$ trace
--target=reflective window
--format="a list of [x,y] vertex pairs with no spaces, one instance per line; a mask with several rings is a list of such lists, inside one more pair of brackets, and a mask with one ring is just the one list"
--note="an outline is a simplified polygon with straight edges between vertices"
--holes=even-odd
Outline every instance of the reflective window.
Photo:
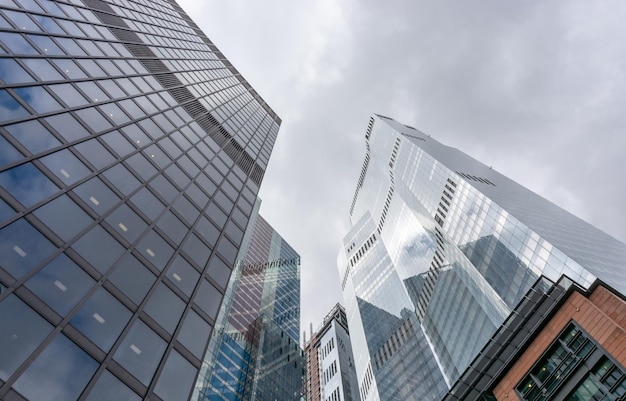
[[35,275],[27,281],[25,285],[36,295],[62,316],[65,316],[80,300],[95,283],[95,281],[64,254],[60,254]]
[[98,169],[100,169],[109,165],[116,160],[110,152],[96,139],[91,139],[74,146],[74,149],[78,150],[85,159],[94,166]]
[[0,136],[0,167],[5,165],[16,161],[22,159],[22,154],[15,149],[4,137]]
[[226,222],[227,217],[225,213],[214,203],[210,203],[206,210],[206,213],[213,222],[216,223],[219,229],[223,228]]
[[15,212],[4,200],[0,199],[0,222],[1,222],[7,219],[15,214]]
[[140,319],[134,322],[133,326],[125,337],[120,346],[115,353],[113,359],[147,386],[150,382],[163,355],[166,347],[166,343]]
[[141,188],[136,194],[131,197],[131,201],[148,217],[153,220],[160,214],[164,207],[164,206],[147,188]]
[[2,256],[2,267],[17,279],[21,277],[26,273],[36,266],[57,249],[57,248],[38,231],[22,218],[1,229],[0,232],[0,253]]
[[[64,53],[54,42],[50,37],[38,35],[28,35],[29,39],[36,44],[39,48],[41,53],[45,55],[64,55]],[[46,28],[46,32],[51,33],[58,33],[63,35],[64,33],[60,27],[55,23],[53,19],[47,17],[30,15],[35,18]],[[39,75],[39,70],[30,68],[35,72]]]
[[127,254],[114,271],[109,278],[110,281],[138,306],[143,300],[146,295],[153,284],[156,278],[148,269],[131,254]]
[[82,162],[67,149],[63,149],[63,150],[53,153],[40,159],[43,164],[62,181],[67,185],[70,185],[89,175],[91,172]]
[[12,54],[38,55],[38,51],[34,48],[18,33],[3,32],[3,33],[0,39],[9,49]]
[[212,328],[202,317],[192,310],[190,310],[184,320],[180,331],[178,335],[178,341],[188,349],[189,351],[200,359],[202,359],[205,347],[211,333]]
[[17,62],[11,59],[0,59],[0,70],[1,72],[0,77],[6,84],[12,84],[27,83],[35,81]]
[[15,138],[31,152],[31,153],[36,154],[40,152],[45,151],[60,145],[60,141],[53,136],[45,127],[35,120],[31,120],[26,122],[5,127],[11,134]]
[[173,208],[178,212],[189,225],[193,225],[200,213],[194,205],[185,197],[181,196],[174,203]]
[[62,195],[34,211],[34,214],[60,237],[67,242],[85,228],[93,221],[91,217],[66,195]]
[[197,370],[194,366],[177,352],[172,350],[165,364],[155,388],[154,392],[164,401],[172,401],[187,400],[195,378]]
[[[59,72],[45,59],[22,59],[22,60],[30,70],[38,76],[41,81],[51,81],[62,80],[63,78]],[[49,38],[45,37],[46,41],[52,42]],[[54,46],[51,42],[50,46]],[[45,49],[48,50],[47,46]]]
[[154,231],[150,230],[143,238],[136,247],[148,260],[153,265],[160,271],[162,270],[172,255],[174,250],[169,246],[165,240]]
[[88,101],[70,84],[60,84],[48,86],[68,107],[77,107],[87,105]]
[[92,389],[85,401],[139,401],[142,399],[122,382],[109,372],[105,370]]
[[188,296],[190,297],[196,285],[200,275],[182,256],[178,255],[177,256],[168,269],[167,276],[176,286]]
[[231,273],[231,269],[216,255],[213,255],[209,263],[208,267],[207,272],[212,279],[213,279],[224,288],[226,288]]
[[101,215],[103,214],[111,208],[120,200],[118,196],[101,181],[98,177],[95,177],[73,189],[73,192],[77,194],[82,200],[88,204],[90,208]]
[[99,287],[81,309],[75,314],[70,323],[103,350],[108,352],[130,319],[132,313],[107,291],[103,287]]
[[103,131],[112,127],[112,124],[102,116],[102,114],[94,107],[78,110],[74,112],[93,130],[97,132]]
[[17,119],[28,116],[30,113],[25,109],[4,89],[0,89],[0,120],[10,120]]
[[68,142],[83,138],[91,134],[69,113],[63,113],[48,117],[45,120]]
[[232,242],[225,237],[221,237],[217,247],[217,251],[226,259],[226,261],[232,265],[234,265],[238,250]]
[[137,173],[143,178],[147,181],[153,176],[157,173],[157,169],[141,154],[139,153],[132,156],[126,160],[127,164]]
[[123,165],[117,164],[104,172],[103,175],[124,194],[128,195],[136,189],[140,184],[139,180],[133,175]]
[[150,186],[160,195],[166,200],[164,201],[170,202],[180,193],[163,175],[159,175],[150,182]]
[[195,302],[206,313],[212,318],[214,319],[217,314],[218,309],[222,300],[222,294],[206,280],[202,279],[201,282],[200,287],[196,295]]
[[52,341],[17,380],[13,387],[27,398],[33,400],[68,401],[77,400],[98,367],[98,363],[65,336],[59,333],[56,338]]
[[171,211],[167,211],[158,221],[157,226],[171,239],[176,243],[180,244],[185,236],[189,230]]
[[97,225],[75,242],[72,247],[86,260],[96,269],[103,275],[124,252],[124,248],[100,226]]
[[0,352],[0,379],[7,380],[26,359],[41,343],[44,339],[52,330],[52,326],[22,301],[14,295],[10,295],[0,302]]
[[184,310],[185,305],[181,299],[163,283],[160,283],[156,289],[151,295],[144,309],[155,321],[170,333],[173,333],[177,325]]
[[131,145],[125,137],[118,132],[114,131],[103,135],[100,138],[106,143],[122,158],[135,150],[134,146]]
[[206,264],[211,253],[211,250],[194,234],[192,234],[187,237],[182,247],[185,253],[189,255],[198,266],[203,269]]
[[41,86],[35,86],[33,87],[28,87],[15,89],[15,92],[38,113],[44,113],[61,110],[62,106]]
[[88,77],[84,73],[78,66],[75,62],[69,59],[53,59],[52,62],[56,64],[59,69],[64,72],[66,76],[70,79],[80,79]]
[[114,229],[131,243],[135,241],[143,231],[147,228],[147,224],[133,211],[125,204],[121,204],[114,212],[105,219]]

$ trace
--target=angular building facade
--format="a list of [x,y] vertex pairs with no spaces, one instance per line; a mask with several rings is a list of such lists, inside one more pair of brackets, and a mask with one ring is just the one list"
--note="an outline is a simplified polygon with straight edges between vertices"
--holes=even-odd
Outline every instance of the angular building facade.
[[621,292],[626,291],[626,245],[581,220],[458,150],[441,144],[422,132],[383,116],[373,115],[366,132],[367,152],[350,212],[353,227],[345,237],[338,261],[362,400],[437,400],[448,390],[541,275],[555,281],[565,274],[586,289],[598,277]]
[[214,333],[208,348],[192,399],[197,401],[240,400],[287,400],[300,401],[302,397],[305,371],[304,355],[299,345],[300,307],[300,256],[257,212],[255,208],[238,257],[238,261],[217,319]]
[[324,319],[321,328],[315,333],[311,333],[311,338],[305,347],[307,359],[307,401],[359,401],[358,385],[346,316],[344,308],[338,303]]
[[87,0],[81,1],[17,0],[0,3],[0,400],[186,400],[190,396],[267,165],[281,121],[174,0]]

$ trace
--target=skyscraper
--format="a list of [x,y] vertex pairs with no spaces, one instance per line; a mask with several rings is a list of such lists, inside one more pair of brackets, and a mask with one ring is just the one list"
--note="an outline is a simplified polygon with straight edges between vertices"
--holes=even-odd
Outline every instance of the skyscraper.
[[17,0],[0,3],[0,398],[8,400],[85,400],[122,399],[183,400],[189,397],[261,183],[280,124],[279,118],[173,0],[87,0],[81,1]]
[[420,131],[383,116],[373,115],[365,134],[367,151],[350,212],[353,227],[345,237],[338,260],[362,400],[437,400],[456,380],[539,277],[543,275],[556,282],[563,273],[587,289],[597,277],[622,292],[626,291],[626,245],[581,220],[458,150],[441,144]]
[[324,319],[321,327],[316,333],[312,333],[310,341],[306,343],[305,350],[307,357],[307,401],[359,401],[358,385],[346,316],[344,308],[340,304],[336,304]]
[[197,401],[208,400],[289,400],[300,401],[303,391],[305,367],[303,350],[299,347],[300,303],[300,258],[296,252],[257,212],[256,207],[245,235],[236,266],[216,322],[215,331],[208,348],[192,399]]

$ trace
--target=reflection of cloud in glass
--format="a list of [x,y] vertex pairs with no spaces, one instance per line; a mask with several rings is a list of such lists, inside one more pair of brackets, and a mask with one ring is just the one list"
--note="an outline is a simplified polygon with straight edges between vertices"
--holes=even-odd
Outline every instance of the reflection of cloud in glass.
[[17,54],[24,54],[35,55],[39,53],[34,49],[21,35],[17,33],[3,32],[0,38],[9,48],[12,53]]
[[11,59],[0,59],[0,78],[6,83],[11,84],[33,82],[33,78],[21,67],[17,63],[17,62]]
[[6,90],[0,90],[0,121],[4,121],[18,119],[29,115],[29,112],[22,107]]
[[31,206],[56,192],[58,189],[40,170],[30,163],[27,163],[0,173],[0,185],[22,204],[27,207]]
[[59,110],[63,107],[42,87],[38,86],[28,87],[15,89],[16,93],[34,109],[39,113],[45,113]]
[[21,153],[16,150],[12,145],[11,146],[7,140],[0,136],[0,167],[10,163],[18,160],[22,158]]
[[50,149],[60,144],[60,142],[44,127],[36,119],[19,124],[11,125],[5,128],[11,133],[11,135],[15,138],[30,151],[34,154]]
[[63,335],[59,334],[37,358],[15,383],[14,388],[29,399],[34,400],[61,401],[69,401],[77,399],[98,367],[98,363]]

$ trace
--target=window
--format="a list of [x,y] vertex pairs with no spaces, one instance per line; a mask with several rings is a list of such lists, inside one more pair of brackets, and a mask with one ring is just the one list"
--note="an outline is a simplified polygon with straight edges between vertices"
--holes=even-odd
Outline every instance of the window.
[[150,382],[163,355],[166,348],[166,343],[141,320],[137,320],[124,339],[115,353],[113,359],[147,386]]
[[144,309],[155,321],[170,333],[174,332],[186,305],[179,297],[163,283],[161,283],[151,295]]
[[27,221],[22,218],[1,229],[0,230],[0,254],[2,254],[2,267],[8,271],[14,278],[18,279],[35,267],[56,250],[56,247],[37,230],[30,225]]

